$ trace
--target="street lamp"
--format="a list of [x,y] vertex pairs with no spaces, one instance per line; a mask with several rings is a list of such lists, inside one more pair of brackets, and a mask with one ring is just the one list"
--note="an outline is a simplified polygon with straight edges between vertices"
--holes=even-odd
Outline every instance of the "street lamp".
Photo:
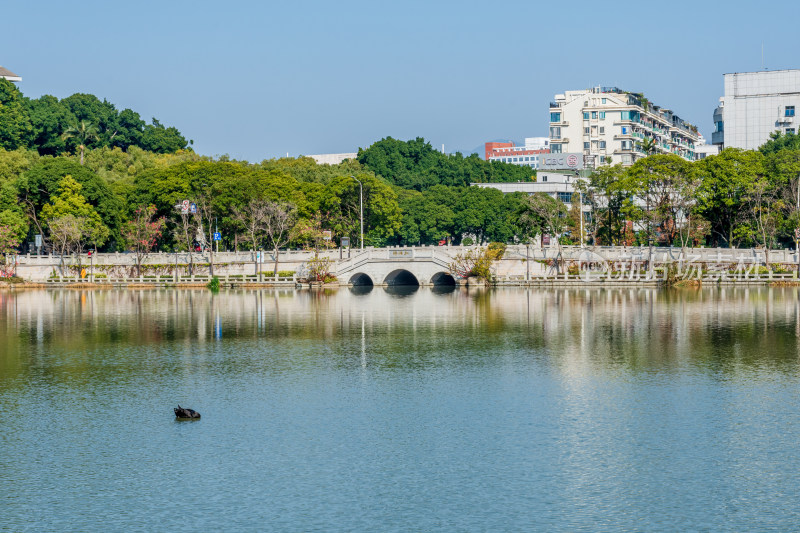
[[363,252],[364,246],[364,234],[363,211],[363,185],[361,181],[356,178],[352,174],[348,177],[350,177],[359,183],[360,197],[360,247]]

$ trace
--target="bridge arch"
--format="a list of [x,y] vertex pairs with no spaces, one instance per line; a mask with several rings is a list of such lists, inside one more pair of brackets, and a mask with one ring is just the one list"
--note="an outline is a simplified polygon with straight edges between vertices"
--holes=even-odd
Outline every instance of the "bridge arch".
[[431,284],[435,286],[455,286],[456,282],[455,278],[448,272],[437,272],[432,276],[431,280]]
[[416,276],[409,271],[404,269],[398,269],[390,272],[385,278],[384,283],[389,286],[419,286],[420,284]]
[[364,273],[359,272],[351,276],[348,283],[354,286],[373,286],[374,282],[370,276]]

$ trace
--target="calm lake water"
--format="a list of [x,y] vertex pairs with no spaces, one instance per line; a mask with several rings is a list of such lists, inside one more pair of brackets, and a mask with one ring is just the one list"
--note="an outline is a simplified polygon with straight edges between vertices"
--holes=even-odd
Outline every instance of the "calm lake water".
[[[797,530],[800,526],[800,294],[797,289],[601,290],[390,291],[376,287],[369,291],[227,291],[214,295],[204,290],[45,290],[0,293],[0,531],[700,531]],[[171,409],[178,404],[200,411],[201,421],[176,423]]]

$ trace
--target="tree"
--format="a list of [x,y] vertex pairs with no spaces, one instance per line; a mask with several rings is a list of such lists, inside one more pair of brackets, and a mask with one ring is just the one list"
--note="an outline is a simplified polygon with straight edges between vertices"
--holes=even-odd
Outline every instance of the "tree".
[[132,249],[136,256],[137,271],[137,275],[141,275],[141,266],[143,261],[153,249],[161,235],[165,225],[165,220],[163,217],[155,218],[156,208],[152,204],[148,206],[139,206],[134,212],[133,218],[124,225],[122,231],[123,242],[126,248]]
[[[110,232],[109,236],[112,243],[118,239],[123,217],[123,200],[115,195],[106,181],[91,170],[70,159],[62,158],[43,158],[18,178],[17,183],[21,203],[25,205],[32,222],[53,196],[58,194],[61,181],[65,176],[69,176],[81,185],[81,194],[96,211]],[[147,204],[152,202],[131,202],[135,205],[141,203]]]
[[747,220],[747,194],[750,183],[758,176],[764,174],[763,155],[759,152],[730,148],[726,148],[720,154],[708,157],[695,164],[701,181],[697,191],[697,213],[710,222],[712,238],[718,244],[722,242],[732,247],[742,234],[739,230],[743,220]]
[[538,192],[525,198],[519,212],[519,222],[525,235],[548,234],[555,238],[558,249],[558,255],[556,263],[557,272],[560,273],[560,266],[562,255],[562,247],[560,241],[560,236],[565,226],[567,211],[565,205],[560,201],[542,192]]
[[653,238],[656,228],[660,229],[661,235],[668,244],[672,245],[677,236],[679,225],[692,205],[697,184],[691,163],[674,154],[652,156],[639,160],[625,172],[623,188],[632,192],[644,205],[645,209],[641,211],[641,216],[647,223],[648,239]]
[[576,186],[582,191],[585,199],[591,207],[594,215],[591,226],[595,242],[601,242],[608,245],[618,244],[622,242],[626,227],[626,223],[623,214],[623,209],[630,204],[631,192],[625,189],[625,170],[622,165],[618,164],[613,166],[605,165],[599,167],[592,173],[587,181],[578,181]]
[[274,255],[274,276],[278,276],[278,263],[280,248],[288,243],[292,237],[291,233],[297,222],[297,211],[294,205],[288,204],[282,204],[275,202],[268,202],[265,207],[264,227],[268,243],[272,246]]
[[94,125],[83,120],[79,123],[67,128],[61,136],[62,140],[69,140],[73,139],[78,143],[77,146],[80,151],[80,164],[84,165],[84,154],[87,144],[92,141],[99,140],[98,131]]
[[[259,248],[259,244],[264,235],[265,227],[265,220],[267,212],[267,201],[259,198],[252,198],[248,204],[243,207],[233,206],[233,218],[242,226],[250,241],[251,249],[255,255]],[[258,275],[258,262],[254,260],[254,264],[255,274]]]
[[6,276],[12,274],[11,269],[13,265],[9,260],[9,256],[16,252],[20,244],[20,240],[14,228],[8,225],[0,224],[0,255],[2,255],[3,260],[0,267]]
[[640,144],[640,147],[644,153],[648,156],[655,153],[657,148],[657,142],[655,138],[651,137],[646,137],[648,138],[644,138]]
[[196,205],[196,212],[194,215],[196,227],[198,228],[198,234],[201,238],[201,245],[209,254],[209,272],[210,276],[214,277],[214,238],[215,228],[214,221],[218,218],[210,197],[207,193],[202,193],[197,196]]
[[24,104],[24,98],[17,87],[12,82],[0,77],[0,148],[8,150],[15,150],[19,148],[27,148],[30,143],[33,131],[28,109]]
[[782,202],[778,197],[779,190],[770,181],[767,176],[757,176],[749,186],[745,197],[750,211],[751,223],[745,227],[754,241],[759,243],[763,246],[766,266],[770,267],[769,249],[774,243],[776,234],[780,224],[780,213],[782,206]]
[[102,245],[109,236],[109,231],[98,214],[81,193],[82,186],[70,176],[66,176],[59,184],[58,194],[51,197],[51,203],[47,204],[42,208],[41,217],[49,229],[52,242],[58,249],[63,261],[63,255],[74,252],[80,255],[85,244],[92,244],[96,247]]
[[[387,183],[368,173],[355,176],[363,183],[363,209],[365,245],[381,245],[394,236],[400,228],[401,216],[396,193]],[[349,176],[341,176],[328,183],[324,190],[321,208],[328,225],[337,236],[352,236],[360,234],[360,197],[359,184]]]

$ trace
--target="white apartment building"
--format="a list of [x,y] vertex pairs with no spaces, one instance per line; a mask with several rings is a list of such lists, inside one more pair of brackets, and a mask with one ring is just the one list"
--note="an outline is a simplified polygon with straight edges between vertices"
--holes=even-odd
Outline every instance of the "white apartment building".
[[516,146],[511,142],[489,142],[485,143],[485,160],[490,161],[495,161],[529,167],[533,169],[539,169],[540,155],[549,153],[549,137],[530,137],[526,138],[523,146]]
[[714,112],[715,129],[712,135],[712,143],[723,148],[730,147],[755,150],[769,140],[770,133],[777,132],[797,134],[799,126],[795,112],[800,109],[800,69],[724,74],[724,96],[720,98],[720,104]]
[[673,153],[691,161],[695,159],[695,146],[699,135],[696,127],[684,121],[669,110],[653,104],[640,94],[631,93],[612,87],[597,87],[587,90],[567,91],[563,94],[557,94],[550,106],[550,153],[575,152],[594,157],[598,163],[622,164],[628,166],[650,153],[661,154]]

